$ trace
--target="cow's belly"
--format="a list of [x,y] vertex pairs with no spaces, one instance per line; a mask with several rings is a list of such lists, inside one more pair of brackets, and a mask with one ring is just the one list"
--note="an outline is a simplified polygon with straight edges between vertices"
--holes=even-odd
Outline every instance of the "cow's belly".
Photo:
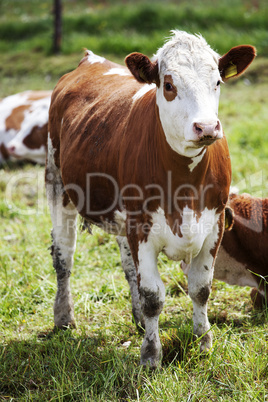
[[227,253],[225,249],[221,246],[217,256],[215,265],[214,270],[214,278],[225,282],[231,285],[258,287],[258,281],[254,277],[248,270],[245,264],[241,263]]

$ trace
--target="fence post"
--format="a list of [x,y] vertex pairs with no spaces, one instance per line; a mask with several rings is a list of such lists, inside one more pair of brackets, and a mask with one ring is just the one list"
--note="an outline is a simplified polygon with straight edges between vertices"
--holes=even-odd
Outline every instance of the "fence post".
[[54,0],[54,7],[53,11],[54,19],[54,28],[53,47],[53,53],[57,54],[60,53],[61,49],[62,29],[62,7],[61,0]]

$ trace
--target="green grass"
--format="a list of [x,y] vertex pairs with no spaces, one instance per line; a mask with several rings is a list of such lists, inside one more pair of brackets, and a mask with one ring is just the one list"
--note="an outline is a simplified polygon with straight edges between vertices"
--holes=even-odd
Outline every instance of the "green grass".
[[[200,357],[198,341],[192,336],[192,305],[187,293],[187,281],[178,264],[170,261],[161,253],[159,259],[159,270],[166,289],[166,303],[160,318],[160,335],[164,351],[162,369],[152,373],[139,367],[139,357],[142,338],[132,322],[130,293],[121,268],[119,252],[114,237],[95,229],[93,235],[79,232],[72,281],[77,329],[53,334],[53,305],[56,289],[56,280],[49,249],[51,224],[44,192],[44,168],[27,164],[23,166],[9,165],[0,169],[0,400],[31,401],[230,401],[264,401],[268,399],[268,345],[267,341],[268,325],[267,311],[259,312],[252,309],[248,288],[231,287],[220,282],[214,282],[209,303],[209,318],[214,336],[212,352],[207,358]],[[267,162],[268,158],[267,113],[268,73],[267,1],[255,1],[222,0],[215,8],[215,3],[208,0],[177,3],[172,1],[147,3],[126,1],[122,4],[109,0],[105,2],[75,0],[65,1],[63,52],[59,57],[50,54],[52,28],[51,1],[27,0],[1,0],[0,5],[0,97],[28,89],[52,89],[60,76],[76,67],[82,55],[82,47],[88,47],[122,64],[126,53],[139,50],[150,55],[162,44],[170,29],[179,28],[202,33],[213,47],[221,52],[239,43],[251,43],[258,47],[259,56],[243,79],[223,85],[219,114],[228,138],[233,168],[233,184],[255,195],[268,196]]]

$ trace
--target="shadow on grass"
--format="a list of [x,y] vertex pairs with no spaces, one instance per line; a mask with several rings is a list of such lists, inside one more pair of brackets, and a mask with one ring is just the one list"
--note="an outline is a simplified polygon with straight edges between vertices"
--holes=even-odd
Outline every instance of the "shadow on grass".
[[[141,339],[134,327],[121,336],[118,329],[116,335],[109,335],[101,330],[89,336],[82,327],[80,334],[75,330],[50,330],[40,333],[28,340],[16,340],[0,345],[0,399],[7,400],[14,398],[20,400],[36,400],[41,401],[54,400],[118,400],[122,401],[135,400],[137,396],[136,392],[148,379],[152,374],[149,370],[145,370],[139,366]],[[185,367],[192,360],[191,367],[195,366],[199,358],[199,340],[195,340],[192,331],[192,319],[178,319],[161,323],[160,337],[163,349],[162,367],[165,369],[171,365]],[[266,312],[259,312],[244,319],[234,319],[218,315],[209,317],[211,324],[216,324],[219,328],[226,325],[237,328],[256,325],[261,325],[267,318]],[[155,374],[161,376],[161,370]],[[132,340],[126,343],[126,338]]]
[[[18,400],[25,400],[31,396],[30,400],[48,400],[62,398],[66,400],[118,400],[122,401],[133,400],[137,397],[136,390],[150,376],[159,373],[140,367],[140,348],[142,341],[142,337],[138,335],[134,328],[126,339],[131,339],[131,345],[127,342],[101,332],[89,337],[82,328],[82,335],[78,335],[76,331],[68,329],[64,331],[56,330],[49,330],[41,333],[29,340],[16,340],[0,346],[0,399],[21,398]],[[171,328],[161,338],[163,349],[162,367],[166,367],[176,360],[187,360],[187,355],[191,349],[192,337],[190,327],[181,326],[180,332]]]
[[26,398],[31,394],[38,394],[38,400],[50,400],[64,395],[64,400],[91,400],[91,395],[117,394],[122,399],[132,393],[135,397],[134,389],[131,384],[130,377],[135,383],[135,371],[133,374],[133,367],[138,367],[137,357],[120,345],[114,343],[113,340],[102,334],[95,335],[91,338],[84,334],[79,336],[72,331],[68,329],[64,331],[52,331],[42,332],[32,339],[25,341],[12,341],[5,345],[0,345],[0,398]]

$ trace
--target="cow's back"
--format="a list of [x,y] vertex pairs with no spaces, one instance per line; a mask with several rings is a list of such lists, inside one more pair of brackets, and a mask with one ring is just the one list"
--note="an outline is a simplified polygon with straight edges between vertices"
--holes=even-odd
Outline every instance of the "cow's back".
[[[137,83],[126,68],[106,60],[102,62],[90,62],[90,57],[85,57],[74,71],[63,76],[53,92],[49,120],[49,129],[51,140],[56,151],[55,155],[57,164],[65,171],[66,163],[70,157],[74,164],[76,156],[83,159],[83,165],[87,164],[87,168],[92,167],[92,171],[102,169],[103,161],[100,163],[97,158],[100,151],[106,150],[113,153],[110,142],[116,143],[116,139],[120,140],[126,119],[131,109],[132,97],[141,85]],[[122,69],[122,76],[118,73],[112,74],[112,71],[118,71]],[[107,162],[110,157],[107,153]],[[79,159],[76,165],[80,165]]]

